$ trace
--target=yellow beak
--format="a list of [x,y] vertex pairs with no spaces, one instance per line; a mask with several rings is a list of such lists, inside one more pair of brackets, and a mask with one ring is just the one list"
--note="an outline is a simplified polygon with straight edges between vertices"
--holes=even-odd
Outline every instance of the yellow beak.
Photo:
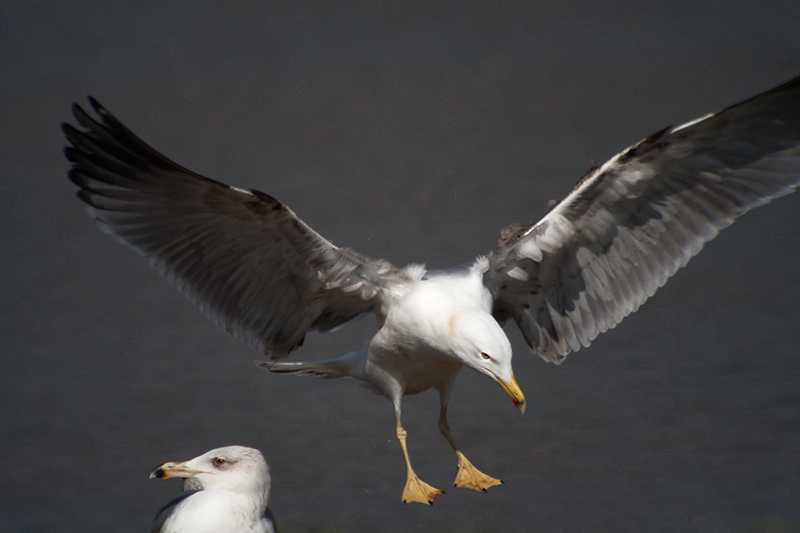
[[526,408],[526,404],[524,396],[516,381],[513,373],[510,382],[507,382],[500,378],[496,378],[497,381],[503,389],[511,398],[515,406],[517,406],[522,413],[524,413]]
[[200,472],[198,471],[187,467],[185,462],[168,462],[157,467],[150,475],[150,479],[158,478],[163,479],[167,479],[175,477],[184,478],[192,477]]

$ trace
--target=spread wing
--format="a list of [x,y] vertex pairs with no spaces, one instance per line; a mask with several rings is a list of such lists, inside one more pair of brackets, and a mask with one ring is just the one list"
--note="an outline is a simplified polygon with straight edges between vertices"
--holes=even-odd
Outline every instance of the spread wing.
[[247,341],[253,349],[279,359],[298,347],[309,330],[326,331],[380,305],[382,288],[404,282],[405,274],[386,261],[369,259],[349,249],[334,246],[299,219],[288,207],[262,192],[241,190],[201,176],[172,162],[145,144],[94,100],[89,100],[100,121],[93,120],[78,104],[72,110],[82,130],[64,123],[63,129],[72,146],[64,151],[73,165],[68,177],[80,188],[78,195],[105,231],[144,255],[170,283],[197,305],[205,315],[232,334]]
[[780,87],[693,122],[660,131],[618,155],[583,178],[572,192],[536,224],[510,226],[505,229],[484,278],[495,299],[494,313],[500,322],[513,317],[531,347],[546,360],[558,363],[633,312],[722,229],[748,210],[794,191],[800,181],[800,77]]

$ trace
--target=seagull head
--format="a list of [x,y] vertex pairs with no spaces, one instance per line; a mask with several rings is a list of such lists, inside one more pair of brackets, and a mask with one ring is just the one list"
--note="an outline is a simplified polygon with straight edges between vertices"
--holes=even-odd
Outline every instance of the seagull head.
[[450,344],[455,356],[467,366],[494,379],[511,398],[514,404],[524,413],[526,405],[524,396],[515,379],[512,368],[512,350],[509,340],[500,326],[489,313],[472,311],[455,314],[449,318]]
[[196,480],[203,490],[214,490],[238,494],[264,496],[268,501],[270,486],[270,478],[268,466],[262,455],[258,450],[241,446],[230,446],[212,450],[191,460],[183,462],[168,462],[159,466],[150,474],[150,478],[168,479],[174,477]]

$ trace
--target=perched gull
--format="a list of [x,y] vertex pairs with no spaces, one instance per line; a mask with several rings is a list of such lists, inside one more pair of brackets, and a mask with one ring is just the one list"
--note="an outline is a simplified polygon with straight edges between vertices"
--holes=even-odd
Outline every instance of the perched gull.
[[162,464],[150,474],[150,478],[186,478],[183,489],[192,491],[172,501],[160,510],[155,520],[151,533],[219,533],[276,533],[275,521],[267,507],[270,493],[270,477],[267,464],[259,450],[240,446],[230,446],[212,450],[186,462],[170,462]]
[[[523,412],[526,402],[512,372],[511,346],[500,325],[513,318],[530,347],[547,361],[557,363],[630,315],[723,228],[747,211],[793,191],[800,180],[800,81],[799,77],[764,94],[683,125],[662,129],[585,174],[571,193],[537,222],[505,227],[495,251],[464,268],[432,273],[417,265],[400,268],[332,244],[299,219],[286,205],[257,190],[247,191],[205,178],[177,165],[146,145],[92,98],[90,102],[99,122],[75,104],[72,112],[83,130],[63,125],[71,145],[65,152],[72,165],[69,177],[80,189],[78,194],[105,231],[143,254],[158,271],[212,320],[272,359],[261,366],[274,372],[318,375],[325,378],[351,377],[392,401],[396,416],[396,433],[408,468],[403,500],[430,504],[442,492],[420,480],[411,467],[401,416],[402,397],[436,387],[440,394],[439,428],[459,458],[455,486],[484,490],[501,482],[478,471],[460,451],[448,428],[447,410],[452,384],[463,365],[497,381]],[[369,310],[376,314],[380,327],[367,347],[337,359],[313,363],[278,362],[301,345],[309,330],[327,331]]]

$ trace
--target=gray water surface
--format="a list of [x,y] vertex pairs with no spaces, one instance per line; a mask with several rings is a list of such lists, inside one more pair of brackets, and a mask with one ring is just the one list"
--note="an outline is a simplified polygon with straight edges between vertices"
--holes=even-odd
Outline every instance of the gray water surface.
[[[284,531],[800,531],[800,196],[794,195],[751,213],[723,233],[635,314],[557,368],[533,356],[510,325],[516,375],[530,405],[522,417],[497,385],[467,370],[459,377],[451,407],[451,430],[476,466],[506,482],[484,494],[451,488],[456,461],[436,426],[438,399],[434,391],[407,399],[403,413],[412,457],[421,478],[448,491],[432,508],[399,502],[405,474],[389,402],[349,382],[271,375],[254,368],[256,354],[209,323],[138,256],[96,230],[67,179],[60,122],[70,119],[69,104],[91,93],[146,141],[179,163],[213,178],[271,193],[332,241],[400,265],[421,261],[434,268],[461,263],[492,249],[502,226],[539,218],[549,200],[564,197],[585,169],[660,128],[722,108],[800,74],[800,4],[740,2],[518,2],[492,7],[423,2],[381,7],[368,3],[172,3],[8,2],[0,6],[0,340],[0,480],[0,531],[147,531],[157,509],[180,491],[178,482],[148,480],[150,469],[163,461],[187,459],[218,445],[241,444],[260,448],[273,468],[273,511]],[[311,336],[295,359],[332,357],[354,349],[374,331],[374,320],[367,318],[334,334]]]

